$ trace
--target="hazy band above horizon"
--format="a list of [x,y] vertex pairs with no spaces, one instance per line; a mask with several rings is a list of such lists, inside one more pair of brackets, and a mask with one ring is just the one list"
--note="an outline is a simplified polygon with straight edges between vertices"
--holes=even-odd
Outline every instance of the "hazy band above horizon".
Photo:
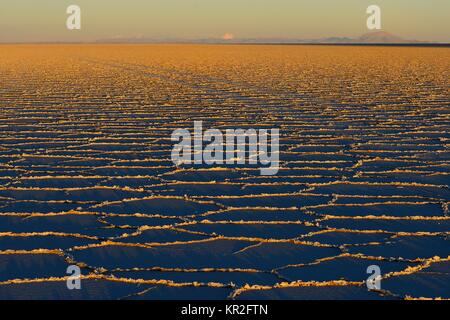
[[[366,21],[367,17],[366,8],[371,5],[379,5],[382,13],[382,29],[394,34],[404,39],[439,42],[450,42],[450,2],[446,0],[392,0],[324,0],[319,2],[310,0],[222,0],[215,1],[205,0],[132,0],[124,1],[98,0],[94,1],[82,0],[42,0],[38,2],[30,0],[23,0],[15,2],[0,2],[0,42],[12,42],[95,41],[103,39],[177,39],[181,40],[200,39],[220,39],[224,41],[238,39],[316,39],[328,37],[357,37],[367,32]],[[67,9],[71,4],[81,7],[82,26],[81,30],[68,30],[66,26]]]

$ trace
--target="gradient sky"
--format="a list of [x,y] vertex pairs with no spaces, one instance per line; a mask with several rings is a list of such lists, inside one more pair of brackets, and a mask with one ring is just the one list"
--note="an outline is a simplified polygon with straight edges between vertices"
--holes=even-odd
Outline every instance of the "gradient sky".
[[[232,34],[237,38],[295,38],[308,39],[335,36],[358,36],[367,32],[366,25],[366,8],[373,3],[379,5],[382,10],[382,25],[383,29],[407,39],[450,42],[450,0],[212,0],[0,0],[0,42],[73,41],[91,41],[107,38],[140,37],[160,39],[169,38],[195,39],[202,38],[219,38],[228,33]],[[80,5],[82,12],[82,31],[67,31],[65,23],[67,18],[66,9],[71,4]]]

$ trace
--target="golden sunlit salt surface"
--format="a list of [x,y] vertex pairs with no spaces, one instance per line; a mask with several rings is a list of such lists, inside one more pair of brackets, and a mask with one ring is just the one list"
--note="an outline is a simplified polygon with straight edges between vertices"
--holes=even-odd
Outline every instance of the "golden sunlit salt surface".
[[[391,299],[450,298],[449,140],[450,136],[450,49],[433,47],[203,45],[1,45],[0,56],[0,299]],[[178,128],[192,129],[195,120],[203,120],[204,128],[280,128],[280,170],[276,176],[260,176],[258,168],[247,166],[210,167],[205,165],[175,167],[171,160],[171,133]],[[77,264],[82,270],[82,290],[67,290],[67,266]],[[382,273],[381,290],[368,290],[365,283],[370,265],[378,265]]]

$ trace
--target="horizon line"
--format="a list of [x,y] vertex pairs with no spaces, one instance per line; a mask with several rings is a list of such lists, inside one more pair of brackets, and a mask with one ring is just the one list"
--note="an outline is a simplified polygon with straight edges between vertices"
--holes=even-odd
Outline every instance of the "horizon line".
[[140,42],[126,41],[101,41],[97,40],[95,41],[35,41],[13,42],[0,42],[0,45],[68,45],[66,44],[81,45],[85,44],[94,45],[150,45],[163,44],[170,45],[168,44],[179,45],[292,45],[320,45],[343,46],[403,46],[450,47],[450,42],[422,42],[418,41],[404,42],[376,42],[372,43],[362,42],[344,42],[340,43],[330,42],[279,42],[276,41],[272,42],[256,42],[234,41],[209,41],[207,42],[199,40],[187,41],[144,41]]

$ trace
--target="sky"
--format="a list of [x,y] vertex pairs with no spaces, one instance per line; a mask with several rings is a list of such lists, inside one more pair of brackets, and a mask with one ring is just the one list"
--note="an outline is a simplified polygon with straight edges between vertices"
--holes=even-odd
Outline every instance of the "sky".
[[[406,39],[445,42],[450,42],[450,0],[0,0],[0,42],[83,41],[93,41],[101,39],[128,38],[175,39],[207,39],[211,38],[240,39],[259,39],[278,38],[313,39],[338,36],[356,37],[368,32],[366,8],[370,5],[378,5],[381,9],[382,29]],[[81,30],[68,30],[66,26],[67,15],[66,10],[69,5],[78,5],[81,9]]]

